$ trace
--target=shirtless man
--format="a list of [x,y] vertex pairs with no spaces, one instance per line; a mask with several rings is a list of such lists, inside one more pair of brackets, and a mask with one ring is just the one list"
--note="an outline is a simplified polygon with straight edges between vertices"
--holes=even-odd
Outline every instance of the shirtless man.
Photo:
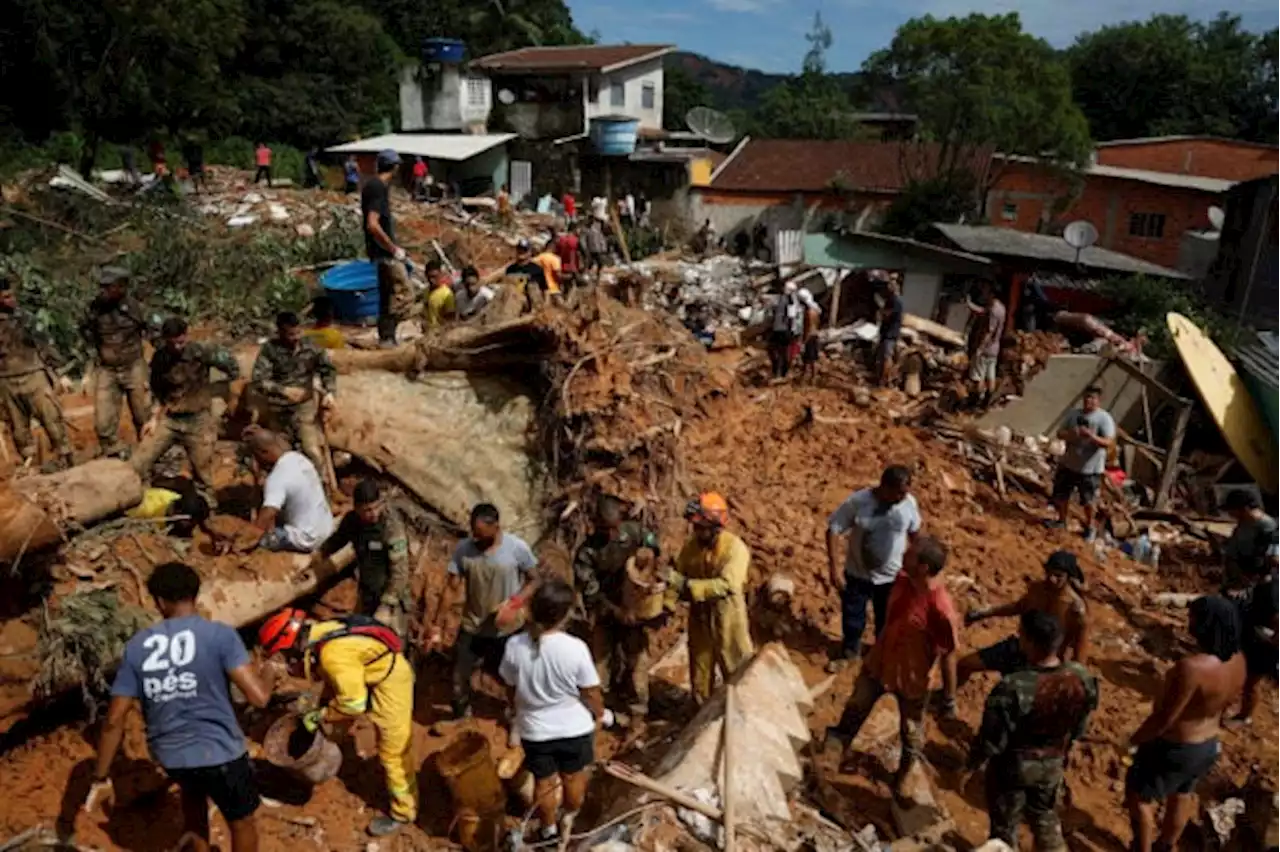
[[[1189,630],[1201,651],[1179,660],[1170,670],[1149,716],[1129,740],[1136,750],[1125,780],[1126,797],[1134,838],[1131,848],[1137,852],[1170,852],[1176,848],[1187,821],[1196,811],[1195,785],[1213,768],[1219,753],[1218,735],[1223,713],[1240,694],[1246,680],[1246,664],[1240,645],[1242,628],[1237,606],[1223,597],[1207,596],[1196,599],[1189,608]],[[1163,820],[1156,838],[1153,814],[1155,803],[1165,801]]]
[[[1040,611],[1053,615],[1064,628],[1063,656],[1081,664],[1086,663],[1089,635],[1086,603],[1080,592],[1084,585],[1084,577],[1075,555],[1068,551],[1060,550],[1052,553],[1044,565],[1045,579],[1031,582],[1021,599],[1001,606],[971,610],[964,616],[966,626],[994,617],[1020,616],[1028,611]],[[1018,636],[1014,634],[995,644],[969,654],[960,660],[957,666],[958,683],[962,685],[973,675],[982,671],[995,671],[1004,676],[1026,667],[1028,663],[1022,651]]]

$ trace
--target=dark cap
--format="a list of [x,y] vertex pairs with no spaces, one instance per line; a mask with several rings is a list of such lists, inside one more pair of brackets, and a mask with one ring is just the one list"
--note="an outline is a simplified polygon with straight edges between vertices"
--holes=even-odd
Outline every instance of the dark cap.
[[127,282],[131,277],[129,271],[124,268],[116,266],[108,266],[103,268],[99,271],[98,280],[100,286],[110,286],[117,283]]
[[378,172],[384,172],[388,171],[393,167],[399,165],[401,161],[397,152],[391,149],[386,149],[379,152],[376,157],[376,168]]
[[1046,573],[1063,573],[1073,580],[1080,583],[1084,581],[1083,574],[1075,554],[1064,550],[1058,550],[1049,556],[1044,566]]
[[516,248],[517,252],[527,252],[531,251],[531,244],[529,240],[521,238],[516,244]]

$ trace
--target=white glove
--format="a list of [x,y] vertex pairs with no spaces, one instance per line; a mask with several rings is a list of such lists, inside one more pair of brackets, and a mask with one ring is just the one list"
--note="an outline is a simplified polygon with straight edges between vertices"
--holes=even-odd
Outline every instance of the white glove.
[[616,717],[614,713],[611,709],[605,708],[601,718],[602,726],[605,728],[612,728],[616,722]]
[[404,249],[398,246],[394,250],[393,256],[396,261],[404,261],[407,255]]

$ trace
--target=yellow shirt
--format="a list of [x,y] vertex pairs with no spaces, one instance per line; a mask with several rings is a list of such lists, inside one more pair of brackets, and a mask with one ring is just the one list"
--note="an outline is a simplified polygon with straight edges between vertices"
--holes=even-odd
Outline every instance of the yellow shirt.
[[144,493],[142,501],[126,513],[127,517],[138,519],[156,519],[166,517],[171,506],[180,499],[180,495],[173,491],[161,488],[147,488]]
[[316,346],[326,349],[343,349],[346,345],[345,337],[341,330],[333,326],[315,327],[304,331],[304,337],[312,341]]
[[547,287],[547,293],[559,293],[558,276],[562,270],[562,261],[558,255],[550,251],[545,251],[534,258],[534,262],[542,268]]
[[750,552],[743,540],[732,533],[721,530],[713,547],[708,550],[703,548],[694,537],[690,537],[676,558],[676,569],[687,578],[690,598],[696,603],[743,595],[748,577]]
[[[377,639],[364,636],[347,636],[325,643],[320,650],[318,662],[324,677],[333,692],[333,698],[328,705],[329,709],[341,715],[359,715],[368,711],[370,704],[370,692],[386,679],[394,667],[409,666],[403,655],[390,653],[387,647]],[[309,638],[313,643],[344,626],[336,621],[322,621],[311,626]]]
[[456,300],[452,289],[447,286],[439,286],[429,292],[427,299],[427,310],[426,315],[428,327],[437,327],[442,324],[444,318],[456,312]]

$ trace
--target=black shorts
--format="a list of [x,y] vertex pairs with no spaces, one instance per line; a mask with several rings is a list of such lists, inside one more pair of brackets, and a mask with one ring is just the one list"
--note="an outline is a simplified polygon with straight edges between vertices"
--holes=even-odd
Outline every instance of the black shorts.
[[234,760],[217,766],[174,769],[166,769],[168,776],[177,782],[185,796],[198,796],[212,801],[228,822],[237,822],[252,816],[259,807],[260,799],[252,768],[247,753]]
[[1080,504],[1084,506],[1092,505],[1096,500],[1101,487],[1101,474],[1088,474],[1080,473],[1060,467],[1055,472],[1052,487],[1052,499],[1057,500],[1070,500],[1073,492],[1078,493]]
[[812,364],[817,362],[819,358],[819,341],[817,337],[811,337],[805,341],[802,354],[802,362],[806,364]]
[[1173,743],[1163,740],[1155,740],[1139,746],[1125,778],[1126,794],[1147,802],[1160,801],[1172,795],[1192,793],[1200,780],[1215,765],[1220,749],[1217,738],[1205,742],[1192,744]]
[[594,762],[594,732],[579,737],[550,740],[538,742],[522,741],[521,745],[525,753],[525,766],[536,779],[544,779],[559,774],[567,775],[581,772]]
[[997,643],[979,650],[978,655],[985,669],[1005,675],[1027,668],[1029,664],[1021,648],[1018,636],[1010,636]]

